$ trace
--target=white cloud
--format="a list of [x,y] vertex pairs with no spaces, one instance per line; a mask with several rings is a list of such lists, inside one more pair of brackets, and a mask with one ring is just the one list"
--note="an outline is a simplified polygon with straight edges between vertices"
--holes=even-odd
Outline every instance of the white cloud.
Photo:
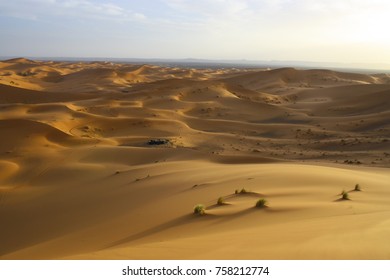
[[62,1],[54,0],[24,0],[2,1],[0,0],[0,15],[16,17],[28,19],[46,19],[49,17],[68,17],[84,19],[122,20],[138,20],[147,18],[141,13],[128,10],[112,3],[99,3],[89,0],[66,0]]
[[200,20],[215,18],[224,18],[225,20],[230,19],[236,18],[243,15],[249,10],[247,5],[247,1],[237,0],[217,0],[213,1],[201,0],[194,1],[186,0],[164,0],[164,3],[171,8],[179,13],[183,13],[191,17],[187,19],[190,19],[196,17]]

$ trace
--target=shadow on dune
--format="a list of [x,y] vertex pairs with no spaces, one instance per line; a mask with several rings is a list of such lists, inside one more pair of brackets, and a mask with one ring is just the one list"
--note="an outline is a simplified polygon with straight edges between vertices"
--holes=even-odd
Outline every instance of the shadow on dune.
[[346,201],[350,201],[352,200],[348,198],[346,199],[342,198],[338,198],[338,199],[332,201],[335,202],[341,202]]
[[216,216],[207,214],[203,216],[197,216],[192,214],[188,214],[175,219],[173,219],[167,222],[145,230],[140,232],[121,239],[111,243],[101,249],[107,249],[136,241],[156,234],[161,233],[170,229],[184,226],[195,222],[199,222],[205,219],[211,219],[216,218]]
[[[288,211],[293,209],[274,209],[270,207],[265,207],[261,209],[255,207],[251,207],[242,211],[224,216],[225,215],[217,215],[209,213],[203,216],[198,216],[191,214],[185,215],[145,230],[135,234],[130,235],[126,237],[113,242],[102,248],[103,250],[119,246],[140,240],[149,237],[153,235],[160,234],[166,231],[171,230],[175,228],[187,226],[192,224],[195,226],[199,223],[206,221],[215,220],[214,224],[229,223],[235,220],[251,214],[262,213],[276,213]],[[216,207],[225,207],[223,206],[213,205],[206,209],[210,210]],[[229,204],[224,205],[228,208]]]
[[[216,220],[214,224],[230,222],[234,220],[250,214],[264,212],[275,212],[274,210],[268,207],[261,209],[253,207],[236,213],[227,215],[226,216],[216,215],[209,213],[203,216],[199,216],[191,214],[185,215],[154,227],[145,230],[135,234],[133,234],[119,240],[113,242],[102,248],[103,250],[119,246],[140,240],[149,237],[153,235],[160,234],[164,232],[175,228],[187,226],[192,224],[195,226],[199,223],[212,220]],[[206,209],[211,209],[216,207],[216,205],[212,206]],[[225,206],[229,206],[228,204]]]
[[214,222],[214,225],[222,224],[223,223],[230,223],[236,220],[255,213],[264,212],[268,210],[268,207],[262,208],[264,209],[260,209],[253,207],[252,207],[241,211],[227,215],[222,216],[218,216],[219,219],[218,220]]
[[[214,225],[217,225],[227,223],[232,223],[237,220],[246,217],[246,216],[262,214],[273,214],[282,213],[300,210],[304,208],[293,208],[291,207],[277,208],[266,206],[262,208],[258,208],[254,206],[251,207],[234,213],[233,213],[225,215],[221,215],[215,216],[219,218],[214,223]],[[257,220],[258,219],[253,219],[253,225],[255,225]]]
[[270,158],[260,157],[251,156],[247,156],[231,155],[233,156],[227,155],[220,155],[215,157],[211,158],[211,161],[216,163],[227,164],[251,164],[268,163],[281,162],[281,160],[274,159]]

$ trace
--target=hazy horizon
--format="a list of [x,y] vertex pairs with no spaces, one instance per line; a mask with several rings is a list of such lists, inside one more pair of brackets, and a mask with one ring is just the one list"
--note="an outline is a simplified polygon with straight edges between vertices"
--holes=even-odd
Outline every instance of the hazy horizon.
[[146,64],[169,67],[192,68],[269,68],[273,69],[286,67],[290,67],[300,69],[327,69],[331,70],[352,72],[359,73],[390,73],[390,64],[380,64],[376,65],[360,63],[316,62],[318,61],[300,61],[288,60],[284,61],[280,60],[252,60],[240,59],[223,60],[213,59],[191,58],[179,58],[175,59],[165,58],[160,58],[112,57],[46,57],[24,56],[0,56],[0,61],[6,61],[16,59],[27,59],[37,61],[89,62],[104,62],[121,63],[142,64]]
[[258,1],[248,0],[219,0],[215,1],[161,0],[144,2],[119,0],[105,1],[79,0],[26,0],[6,1],[0,0],[0,22],[3,27],[0,31],[2,42],[0,49],[0,57],[73,57],[155,59],[181,59],[190,58],[212,60],[285,61],[296,61],[344,65],[348,67],[355,64],[357,68],[389,69],[390,61],[390,38],[383,33],[384,28],[390,25],[390,18],[386,15],[390,7],[390,2],[382,0],[368,1],[318,1],[298,0],[294,1],[282,0],[275,1],[267,0]]

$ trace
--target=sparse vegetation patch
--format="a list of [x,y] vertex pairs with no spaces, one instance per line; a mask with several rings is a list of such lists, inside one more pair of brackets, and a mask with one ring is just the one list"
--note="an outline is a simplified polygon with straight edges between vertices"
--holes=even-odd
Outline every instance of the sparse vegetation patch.
[[361,191],[361,188],[359,184],[356,184],[354,190],[357,191]]
[[171,142],[167,139],[152,139],[148,141],[148,145],[162,145],[170,143]]
[[349,194],[345,191],[343,190],[341,193],[341,198],[344,200],[349,200],[350,198],[349,199]]
[[266,199],[262,198],[258,200],[255,205],[257,208],[262,208],[266,207],[268,203]]
[[248,192],[249,191],[244,188],[242,188],[240,192],[240,194],[244,194]]
[[195,206],[194,209],[194,214],[199,215],[204,215],[205,213],[205,206],[203,204],[199,204]]
[[225,201],[224,197],[219,197],[217,201],[218,206],[219,205],[223,205],[226,204]]

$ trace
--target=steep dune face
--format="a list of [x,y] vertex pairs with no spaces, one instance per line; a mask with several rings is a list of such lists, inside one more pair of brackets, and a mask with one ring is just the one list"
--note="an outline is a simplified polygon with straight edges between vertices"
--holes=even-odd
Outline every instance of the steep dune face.
[[[390,125],[390,82],[387,74],[368,75],[321,70],[273,69],[187,69],[99,62],[84,63],[48,62],[15,59],[0,62],[0,225],[0,256],[4,259],[60,258],[141,259],[157,258],[168,259],[236,258],[325,259],[388,259],[390,250],[386,245],[390,226],[388,217],[389,207]],[[205,204],[207,215],[199,217],[192,214],[193,206],[198,203]],[[253,207],[260,198],[268,199],[268,207],[261,209]],[[349,193],[351,200],[339,200],[342,189]],[[360,184],[363,191],[354,191],[355,184]],[[216,203],[220,196],[225,203]]]

